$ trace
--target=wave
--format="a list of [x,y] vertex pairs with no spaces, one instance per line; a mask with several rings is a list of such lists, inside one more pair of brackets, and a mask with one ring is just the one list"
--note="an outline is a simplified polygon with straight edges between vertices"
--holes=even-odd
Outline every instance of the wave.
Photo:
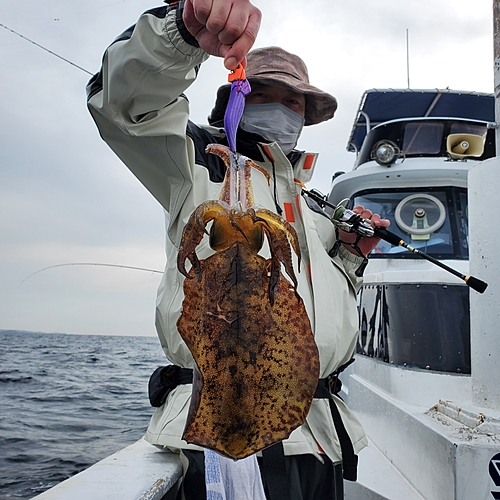
[[10,498],[29,499],[113,453],[141,438],[144,434],[153,411],[149,404],[147,393],[147,383],[150,375],[159,365],[167,364],[157,338],[148,337],[93,336],[0,331],[0,398],[2,402],[2,418],[0,422],[0,500]]

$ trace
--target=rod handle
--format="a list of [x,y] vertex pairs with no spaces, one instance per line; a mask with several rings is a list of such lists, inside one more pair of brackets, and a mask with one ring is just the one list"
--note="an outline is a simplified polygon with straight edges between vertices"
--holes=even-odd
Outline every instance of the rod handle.
[[487,283],[472,276],[468,276],[465,280],[466,284],[471,288],[480,293],[484,293],[488,285]]
[[376,228],[374,232],[374,235],[390,243],[395,246],[400,246],[403,241],[399,236],[394,233],[391,232],[384,228]]
[[487,283],[473,276],[466,276],[453,269],[434,258],[419,250],[410,247],[397,235],[384,228],[375,228],[374,235],[396,246],[402,246],[410,251],[448,271],[461,279],[471,288],[480,293],[484,293],[488,285]]

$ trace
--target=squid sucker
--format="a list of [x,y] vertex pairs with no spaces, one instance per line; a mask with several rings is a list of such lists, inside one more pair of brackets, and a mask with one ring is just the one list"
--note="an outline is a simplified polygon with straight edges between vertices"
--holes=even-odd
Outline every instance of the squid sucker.
[[[221,145],[211,144],[206,150],[221,157],[227,166],[220,199],[204,202],[195,210],[184,228],[178,255],[178,269],[185,277],[182,310],[177,326],[195,361],[192,396],[183,439],[189,443],[208,448],[233,459],[242,459],[286,438],[303,423],[309,411],[319,378],[319,355],[305,307],[297,291],[297,281],[292,262],[292,248],[300,261],[300,249],[296,232],[290,224],[269,210],[255,207],[250,179],[250,168],[256,168],[269,179],[269,175],[251,160]],[[215,254],[204,260],[199,260],[195,251],[212,220],[208,241]],[[272,257],[266,259],[258,254],[266,235]],[[189,273],[185,267],[186,258],[192,264]],[[282,266],[289,279],[281,273]]]

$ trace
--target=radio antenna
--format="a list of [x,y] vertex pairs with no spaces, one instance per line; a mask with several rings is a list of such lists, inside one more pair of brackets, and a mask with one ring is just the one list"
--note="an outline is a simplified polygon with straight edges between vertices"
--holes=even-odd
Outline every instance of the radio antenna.
[[407,27],[406,32],[406,48],[407,68],[407,84],[409,90],[410,88],[410,79],[409,60],[409,30]]

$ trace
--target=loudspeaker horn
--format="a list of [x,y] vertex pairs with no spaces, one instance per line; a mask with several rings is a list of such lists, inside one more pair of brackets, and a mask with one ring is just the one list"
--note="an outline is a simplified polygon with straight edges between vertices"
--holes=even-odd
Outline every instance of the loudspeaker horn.
[[448,135],[446,144],[448,153],[452,159],[460,159],[468,157],[480,157],[484,151],[484,139],[481,135],[462,133],[456,133]]

